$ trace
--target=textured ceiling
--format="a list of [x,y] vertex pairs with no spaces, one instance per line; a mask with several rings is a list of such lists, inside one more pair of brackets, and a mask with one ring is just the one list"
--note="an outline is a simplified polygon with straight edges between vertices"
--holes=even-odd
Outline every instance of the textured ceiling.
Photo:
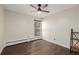
[[[74,4],[48,4],[48,8],[47,6],[45,9],[50,11],[50,13],[46,13],[44,12],[40,15],[37,14],[37,10],[32,7],[28,4],[5,4],[4,7],[5,8],[9,10],[21,13],[24,13],[32,16],[39,17],[45,17],[52,14],[59,12],[72,7],[74,6],[78,6]],[[37,7],[37,5],[35,4],[33,5]]]

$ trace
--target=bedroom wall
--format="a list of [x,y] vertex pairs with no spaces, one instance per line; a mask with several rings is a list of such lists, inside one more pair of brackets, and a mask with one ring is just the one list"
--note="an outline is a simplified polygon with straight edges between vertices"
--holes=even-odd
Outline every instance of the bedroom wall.
[[42,27],[43,39],[44,39],[50,42],[55,43],[68,48],[70,47],[70,31],[72,27],[74,30],[74,31],[78,31],[79,33],[79,6],[75,6],[77,7],[73,7],[69,9],[67,9],[63,11],[53,14],[50,16],[45,18],[42,23]]
[[[5,10],[5,36],[6,42],[10,42],[6,45],[11,45],[19,43],[27,41],[35,39],[34,38],[34,18],[26,14],[23,14],[11,11],[7,10]],[[24,41],[22,41],[22,40],[23,40]],[[20,42],[20,41],[21,41],[21,42]]]
[[4,39],[4,7],[3,9],[2,5],[0,5],[0,54],[1,52],[4,47],[5,42]]

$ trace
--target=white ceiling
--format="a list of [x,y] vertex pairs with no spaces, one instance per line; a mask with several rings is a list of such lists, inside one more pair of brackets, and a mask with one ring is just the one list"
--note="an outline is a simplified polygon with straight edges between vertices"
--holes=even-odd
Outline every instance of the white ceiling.
[[[45,9],[50,11],[50,13],[44,13],[44,12],[39,16],[37,13],[36,9],[35,9],[28,4],[5,4],[4,7],[5,8],[9,10],[21,13],[24,13],[32,16],[41,17],[45,17],[51,14],[52,14],[65,10],[63,9],[67,9],[73,7],[73,6],[77,6],[78,5],[72,4],[48,4],[48,7]],[[37,5],[34,4],[34,6],[38,7],[37,6]]]

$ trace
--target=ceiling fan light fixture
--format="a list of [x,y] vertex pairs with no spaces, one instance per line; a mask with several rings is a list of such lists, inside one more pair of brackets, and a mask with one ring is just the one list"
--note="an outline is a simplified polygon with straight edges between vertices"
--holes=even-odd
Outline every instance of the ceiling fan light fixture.
[[37,12],[38,14],[42,14],[42,12],[40,11]]

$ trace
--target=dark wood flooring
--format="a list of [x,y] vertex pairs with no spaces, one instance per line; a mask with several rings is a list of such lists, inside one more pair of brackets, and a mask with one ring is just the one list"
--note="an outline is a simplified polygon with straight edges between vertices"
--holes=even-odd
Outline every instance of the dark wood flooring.
[[66,48],[52,43],[48,42],[44,40],[34,40],[36,41],[32,41],[27,43],[28,42],[18,44],[16,45],[9,46],[4,48],[2,52],[2,55],[72,55],[77,53],[70,53],[69,49]]

